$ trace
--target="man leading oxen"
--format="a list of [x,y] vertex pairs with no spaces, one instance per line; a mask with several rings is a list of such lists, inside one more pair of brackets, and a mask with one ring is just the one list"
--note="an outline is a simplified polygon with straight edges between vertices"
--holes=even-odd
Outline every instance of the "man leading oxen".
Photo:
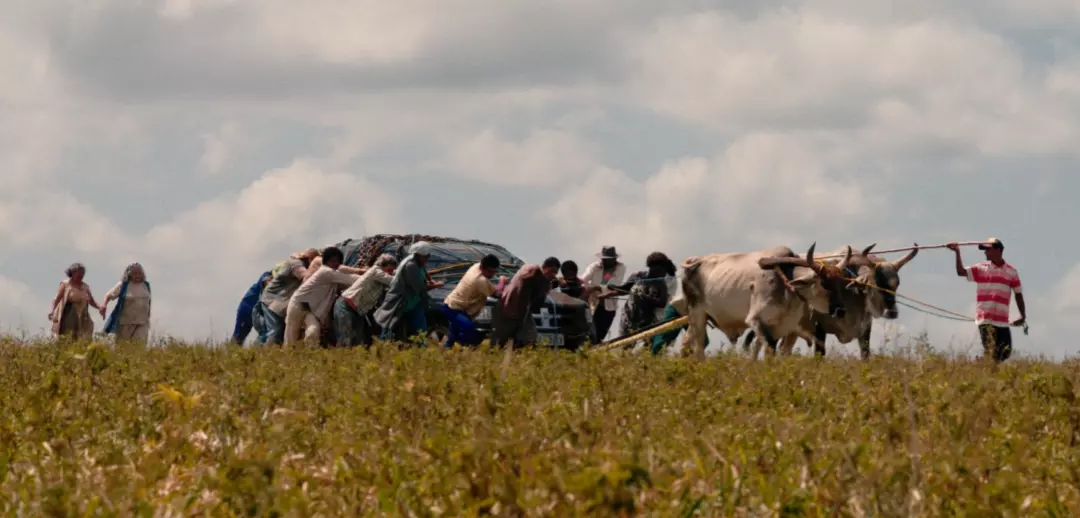
[[[900,284],[899,271],[918,254],[917,242],[910,252],[897,261],[888,261],[878,256],[869,255],[876,244],[872,244],[853,257],[843,273],[847,280],[847,284],[841,295],[844,300],[845,311],[825,313],[816,311],[806,314],[801,324],[803,333],[794,333],[784,336],[781,347],[782,354],[790,354],[796,340],[809,332],[814,338],[805,340],[812,345],[816,355],[821,356],[825,355],[825,340],[830,334],[836,337],[839,343],[846,344],[858,338],[862,359],[870,357],[870,341],[873,318],[892,320],[898,317],[896,294]],[[743,349],[748,350],[755,339],[755,333],[752,329],[744,339]],[[803,265],[806,261],[797,259],[782,259],[775,264]],[[829,256],[839,256],[835,251]],[[845,249],[850,250],[850,244]]]
[[[716,254],[688,258],[683,264],[682,286],[689,318],[685,351],[693,350],[699,357],[703,357],[706,326],[708,319],[734,343],[747,328],[755,329],[773,353],[778,339],[793,333],[810,339],[814,335],[805,331],[801,323],[805,314],[812,309],[828,313],[835,299],[833,292],[844,289],[840,279],[831,279],[825,273],[826,266],[813,260],[814,245],[810,246],[805,259],[799,257],[787,246],[753,252]],[[838,267],[845,269],[852,253],[849,246],[846,257]],[[755,341],[754,355],[755,359],[762,343]],[[777,268],[769,266],[774,261]],[[798,265],[791,260],[802,261]]]

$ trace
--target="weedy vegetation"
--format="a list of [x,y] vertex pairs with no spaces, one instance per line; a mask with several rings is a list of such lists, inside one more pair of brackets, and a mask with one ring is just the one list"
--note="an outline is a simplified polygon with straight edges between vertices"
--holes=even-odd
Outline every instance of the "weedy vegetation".
[[150,348],[96,344],[34,344],[2,342],[0,350],[0,513],[11,516],[770,516],[1080,516],[1080,370],[1077,363],[1048,363],[1014,359],[998,367],[933,355],[855,359],[793,357],[754,362],[732,355],[699,360],[592,352],[406,349],[381,345],[368,350],[241,349],[175,345]]

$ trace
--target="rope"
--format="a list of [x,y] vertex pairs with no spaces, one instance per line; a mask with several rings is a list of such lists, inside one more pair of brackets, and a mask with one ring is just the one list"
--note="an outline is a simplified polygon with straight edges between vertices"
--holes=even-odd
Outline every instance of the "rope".
[[[939,244],[941,245],[914,246],[876,251],[872,251],[871,255],[905,252],[913,250],[936,249],[947,248],[948,244]],[[988,244],[984,241],[970,241],[957,243],[957,246],[965,247],[966,246],[974,246]],[[816,258],[843,258],[844,254],[833,254],[835,255],[816,256]]]
[[[858,279],[842,276],[846,280],[890,294],[900,299],[904,299],[937,311],[941,313],[935,313],[897,301],[897,303],[925,314],[947,319],[958,321],[976,322],[978,320],[971,316],[951,311],[908,296],[902,295],[894,291],[871,284],[860,281]],[[1022,327],[1025,335],[1029,332],[1029,325],[1025,322],[1019,325],[1010,324],[1011,327]]]
[[891,290],[872,284],[863,282],[855,278],[851,278],[846,276],[840,276],[844,279],[857,284],[875,289],[909,301],[938,311],[947,314],[951,315],[959,319],[963,319],[969,321],[975,321],[975,318],[967,315],[951,311],[928,303],[912,297],[908,297]]

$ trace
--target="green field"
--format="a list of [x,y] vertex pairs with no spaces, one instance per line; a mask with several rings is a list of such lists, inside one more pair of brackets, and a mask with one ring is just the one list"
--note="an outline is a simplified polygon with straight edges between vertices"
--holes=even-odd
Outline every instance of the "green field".
[[1053,364],[1011,360],[997,369],[977,362],[936,358],[817,359],[797,356],[756,362],[726,355],[708,360],[547,351],[447,351],[434,349],[274,350],[171,346],[153,349],[76,345],[0,344],[0,512],[7,516],[626,516],[1080,516],[1080,371],[1077,363]]

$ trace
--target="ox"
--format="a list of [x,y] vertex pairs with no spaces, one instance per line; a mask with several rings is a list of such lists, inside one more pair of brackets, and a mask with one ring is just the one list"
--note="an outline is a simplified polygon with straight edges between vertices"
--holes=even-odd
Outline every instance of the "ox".
[[[687,304],[689,322],[683,352],[693,351],[699,357],[703,357],[706,326],[709,319],[733,344],[746,329],[754,329],[770,347],[769,354],[774,353],[778,338],[796,334],[810,340],[815,335],[804,331],[801,323],[808,306],[826,313],[830,305],[830,290],[821,280],[822,267],[812,260],[815,244],[807,252],[808,261],[797,265],[782,265],[778,268],[766,268],[763,263],[774,260],[799,258],[789,247],[781,247],[745,253],[712,254],[701,257],[692,257],[683,262],[682,290]],[[762,343],[759,339],[755,344],[753,357],[756,357]],[[851,255],[850,247],[842,264],[845,267]]]
[[[841,294],[845,311],[837,314],[816,311],[807,313],[801,323],[802,333],[790,333],[782,339],[781,354],[790,354],[797,339],[811,333],[814,340],[806,339],[808,344],[812,343],[816,355],[821,356],[825,355],[825,342],[827,335],[834,335],[840,344],[846,344],[858,338],[862,359],[870,357],[870,339],[873,318],[895,319],[898,315],[895,293],[900,285],[899,271],[918,254],[917,242],[910,252],[897,261],[889,261],[869,254],[876,244],[871,244],[851,259],[843,270],[845,275],[851,280]],[[800,258],[777,258],[769,262],[774,265],[804,266],[807,261]],[[748,351],[757,334],[752,328],[744,339],[743,349]]]

